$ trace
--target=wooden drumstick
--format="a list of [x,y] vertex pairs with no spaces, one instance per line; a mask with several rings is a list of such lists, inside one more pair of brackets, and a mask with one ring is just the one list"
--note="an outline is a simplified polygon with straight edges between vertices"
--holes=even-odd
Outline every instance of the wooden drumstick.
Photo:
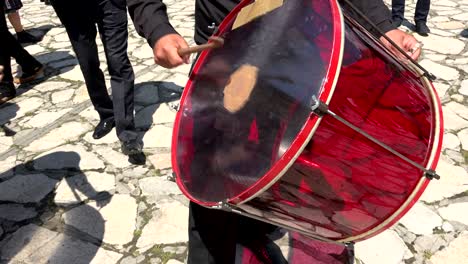
[[201,45],[193,46],[186,48],[180,48],[178,51],[179,56],[183,57],[184,56],[189,55],[193,53],[197,53],[208,49],[213,49],[218,48],[224,45],[224,39],[220,37],[217,37],[213,36],[208,39],[212,42],[209,42]]

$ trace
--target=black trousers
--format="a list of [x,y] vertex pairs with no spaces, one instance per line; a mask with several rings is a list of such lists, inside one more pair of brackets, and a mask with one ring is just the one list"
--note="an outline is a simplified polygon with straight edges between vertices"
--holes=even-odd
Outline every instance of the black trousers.
[[[134,73],[127,52],[127,42],[128,38],[126,0],[53,0],[51,2],[58,16],[65,27],[73,48],[76,54],[87,88],[91,100],[102,121],[103,119],[115,118],[117,134],[121,141],[137,140],[134,122]],[[95,40],[97,35],[96,24],[103,44],[108,67],[108,71],[111,77],[112,100],[109,95],[106,87],[104,75],[100,67],[97,45]]]
[[[414,21],[417,22],[426,22],[429,13],[430,7],[430,0],[418,0],[416,6],[415,14],[414,17]],[[392,0],[392,17],[394,18],[398,18],[403,19],[404,17],[405,4],[405,0]]]
[[188,264],[229,264],[240,263],[242,251],[238,249],[238,246],[247,248],[263,263],[268,263],[283,264],[287,263],[285,256],[283,256],[280,249],[272,240],[269,236],[278,231],[278,227],[236,214],[219,210],[206,208],[191,202],[189,210],[189,249]]
[[37,67],[41,65],[38,61],[25,50],[16,39],[9,31],[6,23],[4,7],[4,3],[0,3],[0,39],[1,43],[0,52],[0,65],[4,66],[4,74],[3,83],[13,83],[13,78],[11,69],[10,58],[14,57],[19,65],[21,66],[23,72],[31,72]]

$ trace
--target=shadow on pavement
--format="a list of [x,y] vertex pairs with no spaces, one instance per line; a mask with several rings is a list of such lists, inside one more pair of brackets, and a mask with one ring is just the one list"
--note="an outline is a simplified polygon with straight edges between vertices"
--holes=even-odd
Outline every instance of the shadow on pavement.
[[135,106],[136,110],[135,119],[135,125],[140,132],[140,137],[143,138],[145,133],[153,126],[154,118],[154,114],[161,104],[174,102],[180,99],[183,89],[183,87],[177,85],[172,82],[144,82],[135,85]]
[[[54,152],[43,156],[24,164],[18,165],[6,171],[0,172],[0,263],[89,263],[94,259],[103,239],[105,228],[103,218],[97,209],[105,206],[111,199],[111,195],[106,191],[98,192],[94,187],[90,185],[85,175],[80,169],[80,156],[74,152]],[[69,189],[68,196],[73,202],[61,208],[55,201],[57,188]],[[91,206],[85,202],[95,201],[97,206]]]
[[33,88],[37,85],[42,83],[53,77],[71,70],[69,66],[73,66],[77,64],[65,65],[68,67],[58,68],[53,67],[50,65],[74,59],[74,57],[67,51],[56,51],[54,52],[41,54],[39,55],[34,55],[35,58],[45,66],[44,72],[43,76],[29,83],[18,86],[17,91],[17,97],[24,93]]
[[8,125],[7,125],[12,118],[16,117],[16,115],[19,109],[18,105],[14,103],[8,102],[1,105],[0,106],[0,137],[4,136],[8,137],[12,137],[17,133],[8,127]]
[[[53,77],[65,72],[69,71],[69,68],[57,69],[48,66],[49,63],[54,63],[67,60],[74,59],[74,57],[67,52],[63,51],[55,51],[57,52],[42,54],[34,57],[46,66],[44,76],[33,81],[29,83],[18,86],[16,98],[17,97],[25,93],[36,86],[44,82]],[[19,107],[13,100],[0,105],[0,137],[5,136],[9,137],[13,136],[17,133],[9,128],[8,125],[9,121],[15,117],[19,109]]]
[[[35,28],[27,29],[28,32],[37,37],[42,41],[42,40],[47,33],[53,28],[57,26],[55,26],[50,24],[46,25],[43,25]],[[26,43],[28,44],[24,44],[21,46],[26,47],[34,44],[30,43]]]

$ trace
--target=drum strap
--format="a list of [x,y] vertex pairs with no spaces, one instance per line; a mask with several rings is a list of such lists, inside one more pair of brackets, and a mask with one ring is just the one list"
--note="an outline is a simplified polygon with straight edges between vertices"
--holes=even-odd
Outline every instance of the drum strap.
[[322,117],[325,115],[329,115],[338,121],[371,141],[396,156],[415,167],[424,172],[424,176],[431,180],[434,179],[440,180],[440,176],[434,170],[428,169],[408,158],[394,149],[372,136],[335,113],[329,110],[328,105],[323,102],[319,100],[314,96],[313,96],[311,104],[311,109],[317,116]]

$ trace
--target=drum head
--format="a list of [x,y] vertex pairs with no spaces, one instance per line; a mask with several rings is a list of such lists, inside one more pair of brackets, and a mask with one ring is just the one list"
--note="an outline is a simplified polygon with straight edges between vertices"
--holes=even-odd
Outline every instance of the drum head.
[[259,0],[255,1],[244,1],[230,13],[220,27],[218,35],[226,40],[222,48],[202,53],[196,64],[183,94],[173,133],[172,160],[179,188],[193,201],[206,206],[213,206],[221,202],[240,203],[250,199],[276,181],[298,157],[318,125],[319,119],[311,116],[310,104],[313,96],[327,102],[333,92],[341,62],[343,46],[343,19],[335,0]]

